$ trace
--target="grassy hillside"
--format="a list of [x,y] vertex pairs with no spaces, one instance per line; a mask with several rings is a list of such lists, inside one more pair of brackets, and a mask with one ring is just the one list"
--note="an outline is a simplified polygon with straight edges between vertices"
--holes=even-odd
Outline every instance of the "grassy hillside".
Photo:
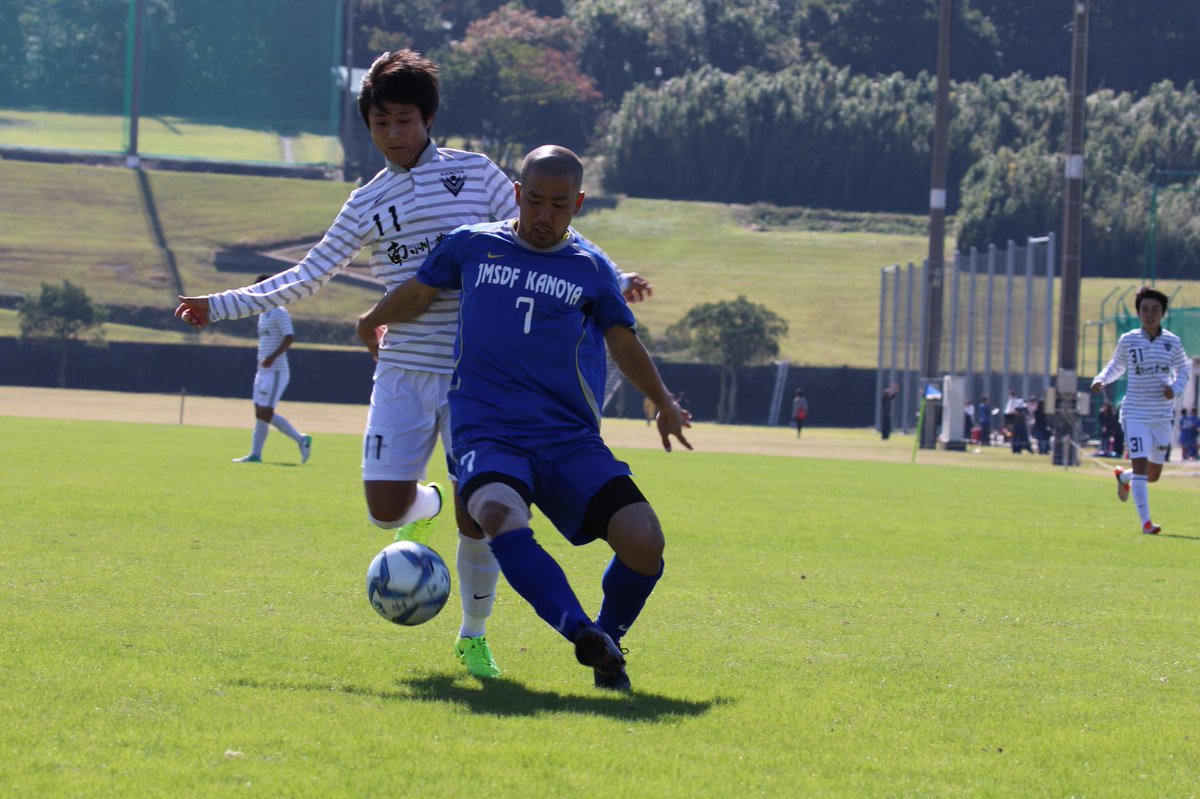
[[[186,293],[204,293],[245,284],[253,275],[216,270],[213,254],[230,245],[252,246],[297,239],[318,240],[351,190],[349,185],[330,182],[163,172],[147,172],[147,180],[165,239],[178,264],[178,276],[170,273],[154,238],[136,173],[121,169],[0,162],[0,293],[29,293],[65,278],[82,285],[97,301],[173,308],[177,279]],[[741,223],[744,207],[624,198],[615,208],[595,210],[578,219],[578,227],[605,248],[624,270],[645,273],[657,288],[653,299],[635,308],[641,322],[657,335],[697,303],[745,296],[785,317],[791,326],[780,356],[797,364],[870,367],[875,365],[880,267],[925,258],[928,242],[920,235],[754,228]],[[374,290],[336,282],[291,308],[297,318],[349,321],[377,298]],[[1082,286],[1082,320],[1098,319],[1101,301],[1115,289],[1126,290],[1135,280],[1087,279]],[[1200,304],[1200,282],[1162,286],[1179,306]]]

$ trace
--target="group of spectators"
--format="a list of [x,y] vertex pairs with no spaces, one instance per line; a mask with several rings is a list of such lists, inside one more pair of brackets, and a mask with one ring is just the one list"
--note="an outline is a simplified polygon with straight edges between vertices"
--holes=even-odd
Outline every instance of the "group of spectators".
[[987,395],[982,395],[976,404],[968,400],[964,407],[964,424],[965,438],[984,446],[999,445],[1010,445],[1014,454],[1025,452],[1034,453],[1032,442],[1037,442],[1037,454],[1049,454],[1051,450],[1051,432],[1043,401],[1035,396],[1024,399],[1011,390],[1004,408],[1002,426],[993,431],[993,410]]

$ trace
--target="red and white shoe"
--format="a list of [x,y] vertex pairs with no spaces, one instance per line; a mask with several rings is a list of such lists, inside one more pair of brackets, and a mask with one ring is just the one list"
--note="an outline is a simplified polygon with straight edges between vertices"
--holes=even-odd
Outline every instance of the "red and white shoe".
[[1151,521],[1147,521],[1143,526],[1142,533],[1149,535],[1158,535],[1161,531],[1161,527],[1152,523]]
[[1125,502],[1128,500],[1130,490],[1129,485],[1121,480],[1121,477],[1124,471],[1121,467],[1114,468],[1114,473],[1117,483],[1117,496],[1120,501]]

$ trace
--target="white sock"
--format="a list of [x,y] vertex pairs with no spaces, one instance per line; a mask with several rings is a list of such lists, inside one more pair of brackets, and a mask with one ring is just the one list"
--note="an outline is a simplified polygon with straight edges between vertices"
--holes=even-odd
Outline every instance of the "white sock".
[[491,615],[495,600],[500,568],[485,539],[474,539],[460,533],[456,557],[457,574],[463,610],[463,619],[459,635],[463,637],[473,637],[485,634],[487,619]]
[[268,423],[260,419],[256,419],[255,426],[252,435],[252,445],[251,454],[261,457],[262,451],[269,432],[269,427]]
[[1150,521],[1150,515],[1148,499],[1148,488],[1147,477],[1144,475],[1135,475],[1131,477],[1131,492],[1141,521],[1143,526]]
[[441,508],[439,501],[439,495],[436,489],[417,483],[416,488],[416,494],[413,502],[404,514],[395,524],[399,527],[414,521],[430,518],[437,515]]
[[303,437],[291,424],[287,419],[277,413],[273,415],[271,423],[275,427],[290,438],[297,443],[301,443]]
[[1120,481],[1124,484],[1129,485],[1133,477],[1133,473],[1131,469],[1123,469],[1119,477]]

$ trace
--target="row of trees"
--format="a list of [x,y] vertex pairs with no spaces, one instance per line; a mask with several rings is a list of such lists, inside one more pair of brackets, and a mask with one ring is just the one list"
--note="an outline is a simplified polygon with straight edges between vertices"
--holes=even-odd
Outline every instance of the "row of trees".
[[[445,100],[436,130],[481,141],[496,155],[551,141],[604,155],[604,187],[631,194],[867,211],[926,211],[933,98],[932,62],[937,3],[930,0],[530,0],[522,5],[480,0],[449,4],[427,0],[352,0],[356,65],[365,66],[381,49],[415,45],[442,63]],[[979,246],[1057,227],[1066,118],[1065,80],[1070,2],[1052,11],[1043,0],[956,0],[954,109],[950,143],[950,211],[959,213],[959,242]],[[1146,245],[1148,187],[1158,171],[1194,171],[1200,163],[1200,104],[1189,71],[1195,58],[1178,50],[1200,23],[1200,3],[1093,0],[1090,82],[1105,85],[1088,102],[1088,263],[1134,272]],[[286,131],[328,127],[339,109],[330,67],[340,61],[341,0],[212,0],[203,4],[147,0],[145,112],[211,120],[235,118]],[[0,71],[15,79],[0,83],[0,106],[36,106],[75,111],[113,110],[121,105],[129,0],[0,0]],[[1159,258],[1168,270],[1195,266],[1195,191],[1165,195],[1159,218]]]
[[[654,88],[643,86],[628,92],[603,141],[604,184],[610,191],[649,196],[732,202],[766,201],[781,205],[923,213],[927,208],[931,153],[933,80],[928,76],[871,78],[818,62],[777,72],[698,70]],[[1015,76],[954,84],[950,137],[950,208],[958,211],[958,240],[961,247],[983,246],[1056,228],[1061,224],[1067,101],[1064,79]],[[1089,253],[1089,274],[1138,275],[1148,238],[1150,187],[1165,172],[1194,172],[1200,164],[1200,91],[1192,84],[1180,89],[1164,81],[1141,97],[1104,90],[1088,98],[1085,251]],[[1157,212],[1159,277],[1193,275],[1200,266],[1200,191],[1163,193]]]

